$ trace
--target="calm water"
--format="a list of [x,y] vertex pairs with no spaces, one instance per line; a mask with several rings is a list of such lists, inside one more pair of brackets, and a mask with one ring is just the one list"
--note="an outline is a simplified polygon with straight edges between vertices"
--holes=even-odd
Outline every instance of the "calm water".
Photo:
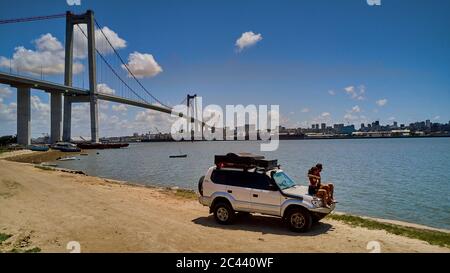
[[[307,170],[318,162],[324,164],[323,180],[334,182],[336,189],[336,197],[339,201],[338,211],[383,218],[407,221],[437,227],[450,229],[450,138],[428,138],[426,139],[377,139],[355,140],[301,140],[281,141],[279,149],[271,153],[259,153],[259,142],[214,142],[180,143],[149,143],[133,144],[127,149],[100,151],[99,155],[94,151],[76,161],[58,162],[59,166],[86,171],[89,175],[111,178],[144,184],[168,186],[196,189],[198,180],[213,163],[214,155],[244,151],[263,154],[270,158],[277,158],[285,171],[299,184],[307,184],[306,176]],[[188,159],[168,159],[170,154],[188,153]]]

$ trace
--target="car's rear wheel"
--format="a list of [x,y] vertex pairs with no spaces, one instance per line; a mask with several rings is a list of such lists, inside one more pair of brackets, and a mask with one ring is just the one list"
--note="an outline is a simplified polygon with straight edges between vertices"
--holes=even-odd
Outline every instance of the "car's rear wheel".
[[295,232],[304,232],[308,231],[311,227],[312,223],[312,219],[311,215],[306,209],[298,208],[293,208],[288,211],[286,218],[286,220],[288,224],[290,229]]
[[231,206],[228,203],[222,202],[215,204],[214,211],[214,216],[216,221],[220,224],[227,225],[232,223],[235,217],[235,212]]

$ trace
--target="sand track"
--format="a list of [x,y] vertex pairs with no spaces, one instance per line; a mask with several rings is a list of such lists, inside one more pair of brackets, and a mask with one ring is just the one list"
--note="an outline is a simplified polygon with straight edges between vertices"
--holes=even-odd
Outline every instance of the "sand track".
[[235,225],[229,226],[218,226],[208,212],[208,208],[201,206],[197,201],[178,198],[162,189],[156,189],[110,183],[98,178],[37,169],[28,164],[0,160],[0,232],[15,235],[0,246],[1,250],[6,251],[14,246],[39,247],[45,252],[68,252],[66,246],[69,241],[78,241],[81,245],[81,252],[369,252],[366,248],[368,242],[377,241],[381,243],[381,252],[449,252],[449,249],[431,245],[422,241],[389,234],[384,231],[370,230],[352,227],[343,223],[325,219],[306,234],[298,234],[288,231],[278,218],[261,216],[239,217]]

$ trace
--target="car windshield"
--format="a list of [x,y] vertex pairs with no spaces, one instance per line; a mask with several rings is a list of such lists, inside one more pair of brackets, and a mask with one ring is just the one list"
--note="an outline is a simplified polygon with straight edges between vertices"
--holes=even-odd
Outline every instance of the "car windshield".
[[281,190],[282,190],[296,186],[296,183],[292,180],[283,172],[278,172],[273,175],[273,178]]

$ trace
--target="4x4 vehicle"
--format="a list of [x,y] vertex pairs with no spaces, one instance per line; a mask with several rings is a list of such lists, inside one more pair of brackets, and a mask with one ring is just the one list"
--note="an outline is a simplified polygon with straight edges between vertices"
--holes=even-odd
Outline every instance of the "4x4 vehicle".
[[334,204],[330,207],[324,207],[322,200],[314,196],[308,195],[308,187],[295,184],[277,164],[277,160],[265,160],[264,157],[251,154],[231,154],[215,156],[215,166],[209,168],[205,176],[201,177],[199,183],[199,202],[203,205],[209,207],[217,222],[221,224],[231,224],[235,217],[235,212],[256,213],[281,217],[289,226],[291,230],[298,232],[308,231],[313,223],[318,221],[334,210]]

